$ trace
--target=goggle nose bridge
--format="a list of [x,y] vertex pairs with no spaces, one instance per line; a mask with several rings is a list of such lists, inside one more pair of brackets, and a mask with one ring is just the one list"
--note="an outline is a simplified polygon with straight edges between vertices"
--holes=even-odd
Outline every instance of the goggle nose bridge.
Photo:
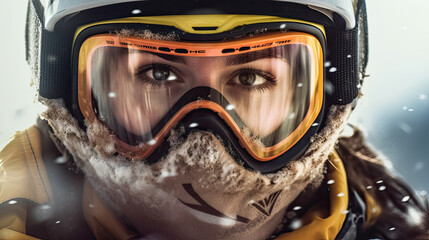
[[[133,141],[136,146],[139,143],[145,143],[149,142],[153,140],[152,136],[157,136],[163,129],[176,113],[177,113],[187,105],[194,102],[196,106],[187,113],[184,118],[191,112],[200,109],[204,109],[211,112],[215,113],[219,118],[219,112],[212,108],[208,107],[202,106],[205,102],[209,101],[224,108],[232,118],[234,118],[237,125],[241,128],[244,124],[242,120],[234,110],[235,106],[229,103],[227,99],[217,90],[209,87],[203,86],[193,88],[184,94],[171,108],[162,118],[155,126],[151,131],[146,134],[139,136],[129,133],[127,134],[133,135]],[[190,122],[189,125],[193,123]]]
[[[315,134],[320,126],[314,127],[310,130],[291,148],[284,154],[279,157],[267,162],[262,162],[254,159],[248,152],[237,137],[226,123],[216,112],[211,109],[203,108],[198,108],[190,112],[176,124],[175,130],[183,127],[183,132],[179,134],[179,139],[183,139],[190,135],[192,132],[201,131],[211,132],[215,137],[219,139],[221,143],[237,163],[251,170],[256,170],[262,173],[269,173],[274,172],[283,167],[287,162],[292,161],[302,155],[305,150],[310,138]],[[148,164],[152,164],[158,161],[167,154],[171,146],[168,141],[163,141],[151,155],[147,159]],[[319,123],[322,122],[323,112],[323,108],[315,122]],[[168,139],[169,135],[168,135],[163,139]]]

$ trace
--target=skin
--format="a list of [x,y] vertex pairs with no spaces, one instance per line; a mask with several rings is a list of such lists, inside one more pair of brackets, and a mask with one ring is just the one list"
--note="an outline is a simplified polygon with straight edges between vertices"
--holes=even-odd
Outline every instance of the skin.
[[[110,84],[111,89],[115,89],[115,97],[110,100],[116,117],[121,125],[134,134],[142,134],[150,131],[182,95],[192,88],[200,86],[208,86],[222,93],[230,103],[234,105],[234,109],[246,125],[253,133],[263,136],[269,135],[273,131],[278,128],[289,113],[293,92],[290,69],[290,65],[285,59],[267,56],[255,59],[251,57],[248,62],[245,57],[240,58],[234,57],[191,57],[174,59],[167,59],[151,53],[143,52],[131,52],[128,56],[120,59],[124,64],[119,64],[117,68],[110,68],[115,79]],[[243,78],[252,80],[243,83]],[[164,74],[160,79],[159,74]]]

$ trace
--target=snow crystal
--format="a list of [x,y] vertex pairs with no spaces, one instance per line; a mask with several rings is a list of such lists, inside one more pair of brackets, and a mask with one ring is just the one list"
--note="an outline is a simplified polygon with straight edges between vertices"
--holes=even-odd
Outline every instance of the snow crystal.
[[334,91],[334,87],[332,83],[329,81],[325,81],[325,90],[328,95],[332,95]]
[[114,92],[110,92],[108,95],[109,98],[115,98],[116,97],[116,93]]
[[298,228],[302,227],[303,223],[301,220],[297,219],[296,219],[292,221],[290,225],[290,228],[293,230],[300,229]]
[[330,67],[331,66],[331,62],[330,61],[326,61],[324,65],[324,67]]
[[229,111],[234,109],[234,105],[230,104],[226,106],[226,110],[228,110]]
[[410,197],[411,196],[404,196],[401,201],[404,202],[405,202],[409,201]]
[[301,209],[303,207],[299,206],[296,206],[292,209],[295,211],[297,211]]
[[141,10],[139,9],[134,9],[134,11],[133,9],[131,13],[135,15],[142,13],[141,12]]
[[410,225],[414,225],[416,226],[421,224],[423,220],[424,216],[424,213],[420,211],[413,207],[409,207],[407,212],[409,217],[406,218],[408,222]]
[[51,206],[46,204],[39,207],[44,210],[51,209]]
[[67,162],[67,159],[63,156],[59,156],[61,157],[57,157],[54,161],[54,163],[59,164],[63,164]]

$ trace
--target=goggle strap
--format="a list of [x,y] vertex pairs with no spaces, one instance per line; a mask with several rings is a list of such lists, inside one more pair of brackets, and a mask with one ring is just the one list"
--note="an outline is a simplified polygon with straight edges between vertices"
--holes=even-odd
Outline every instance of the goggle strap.
[[[332,41],[328,41],[329,49],[332,49],[333,53],[330,58],[331,64],[326,70],[327,80],[331,82],[335,90],[333,94],[327,96],[330,103],[337,105],[345,105],[353,102],[358,96],[360,88],[359,87],[360,82],[364,76],[360,76],[365,73],[365,70],[367,65],[368,45],[368,30],[366,18],[366,6],[365,1],[362,0],[358,2],[356,18],[357,19],[355,28],[351,30],[337,31],[332,36]],[[359,32],[364,35],[363,39],[359,37]],[[360,38],[364,40],[364,42],[360,42]],[[361,52],[359,52],[359,47],[361,48]],[[363,18],[362,22],[358,21]]]

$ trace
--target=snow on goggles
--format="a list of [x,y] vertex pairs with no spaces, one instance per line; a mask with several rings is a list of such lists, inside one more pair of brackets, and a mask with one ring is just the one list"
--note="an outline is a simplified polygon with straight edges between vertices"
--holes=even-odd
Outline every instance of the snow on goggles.
[[[200,110],[204,110],[200,117],[204,117],[205,113],[212,112],[228,126],[228,131],[238,140],[240,147],[258,161],[265,162],[273,160],[287,151],[298,142],[312,126],[321,111],[323,103],[323,52],[321,44],[313,35],[299,32],[275,32],[244,39],[221,42],[180,42],[126,37],[113,34],[102,34],[91,36],[84,41],[79,50],[78,63],[78,98],[80,110],[88,122],[100,121],[105,124],[117,138],[117,151],[133,159],[148,158],[161,144],[172,128],[193,112]],[[188,127],[192,128],[205,123],[200,121],[187,121]]]

